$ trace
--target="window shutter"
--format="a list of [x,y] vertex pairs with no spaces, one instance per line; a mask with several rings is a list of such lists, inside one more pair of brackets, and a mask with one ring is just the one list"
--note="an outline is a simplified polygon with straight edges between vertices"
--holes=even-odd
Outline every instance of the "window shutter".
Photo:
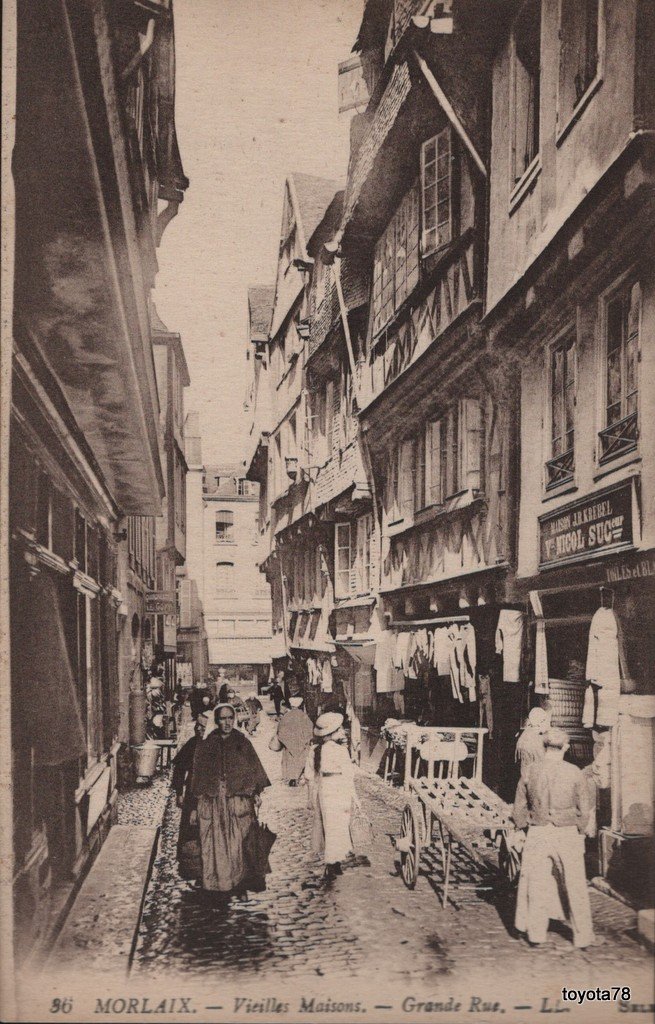
[[414,493],[415,489],[414,480],[415,471],[414,456],[415,445],[413,440],[409,440],[402,443],[401,447],[400,468],[400,491],[401,495],[400,506],[400,513],[403,518],[412,518],[414,510]]
[[442,424],[441,420],[436,420],[427,424],[426,429],[426,496],[429,504],[440,504],[443,500],[442,486],[441,437]]
[[473,490],[482,490],[483,484],[482,474],[483,458],[483,419],[481,405],[477,399],[463,399],[460,404],[460,437],[462,449],[462,471],[461,488]]

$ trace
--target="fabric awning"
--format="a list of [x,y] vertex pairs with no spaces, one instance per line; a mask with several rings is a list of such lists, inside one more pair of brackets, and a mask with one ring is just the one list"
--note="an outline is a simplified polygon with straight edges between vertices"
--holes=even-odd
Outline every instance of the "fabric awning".
[[353,658],[357,663],[368,666],[373,667],[375,661],[376,641],[368,637],[359,639],[355,638],[343,638],[337,637],[335,643]]

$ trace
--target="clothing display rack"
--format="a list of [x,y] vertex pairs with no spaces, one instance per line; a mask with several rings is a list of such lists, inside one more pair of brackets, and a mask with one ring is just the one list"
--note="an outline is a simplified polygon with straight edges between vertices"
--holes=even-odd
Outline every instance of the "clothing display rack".
[[441,626],[457,623],[470,623],[470,615],[458,615],[446,616],[438,618],[404,621],[392,621],[388,624],[390,629],[403,630],[412,630],[418,627]]

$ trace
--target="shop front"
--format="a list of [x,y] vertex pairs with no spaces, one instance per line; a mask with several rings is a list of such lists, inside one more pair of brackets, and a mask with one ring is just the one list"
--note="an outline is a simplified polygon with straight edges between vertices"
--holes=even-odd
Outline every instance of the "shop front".
[[[525,601],[508,600],[507,567],[498,567],[439,583],[384,593],[384,627],[377,640],[374,659],[376,713],[385,738],[402,746],[403,727],[408,723],[426,727],[483,728],[487,730],[483,744],[483,780],[508,800],[513,799],[517,778],[515,758],[516,739],[530,704]],[[401,776],[400,759],[388,748],[385,757],[394,760],[396,776]]]
[[586,772],[596,791],[596,827],[598,838],[599,872],[639,902],[652,884],[653,785],[651,768],[655,754],[655,632],[652,627],[652,611],[655,598],[655,550],[636,551],[638,517],[635,482],[629,480],[547,513],[539,519],[540,563],[538,576],[516,581],[529,603],[530,673],[535,682],[533,701],[550,709],[553,723],[567,731],[570,738],[569,758]]

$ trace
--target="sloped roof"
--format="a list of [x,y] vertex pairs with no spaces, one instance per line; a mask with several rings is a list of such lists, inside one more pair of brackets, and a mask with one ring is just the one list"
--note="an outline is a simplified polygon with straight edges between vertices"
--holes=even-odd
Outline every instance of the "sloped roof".
[[263,341],[267,340],[270,327],[275,295],[275,287],[258,285],[248,287],[249,327],[251,341]]
[[336,192],[343,187],[343,183],[336,181],[308,174],[294,172],[289,176],[296,196],[298,207],[298,212],[302,222],[302,228],[305,244],[308,242],[322,219]]

